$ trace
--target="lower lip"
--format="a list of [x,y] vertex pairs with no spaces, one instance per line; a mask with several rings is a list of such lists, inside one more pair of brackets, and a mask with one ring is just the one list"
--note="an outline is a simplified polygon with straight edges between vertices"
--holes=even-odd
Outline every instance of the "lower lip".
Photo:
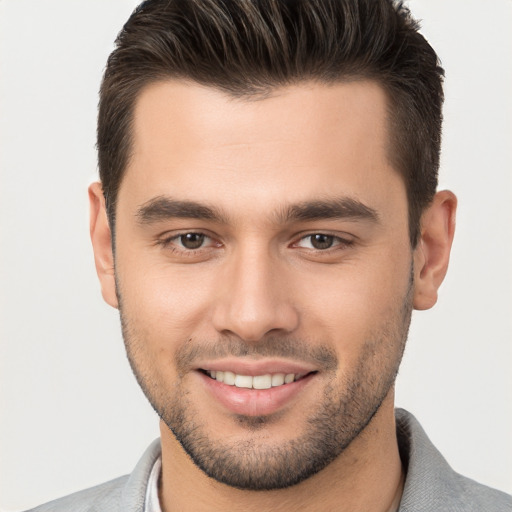
[[197,372],[202,379],[204,384],[215,399],[231,412],[235,414],[249,416],[263,416],[273,414],[293,400],[313,379],[316,374],[310,374],[297,381],[291,383],[262,390],[244,388],[240,388],[222,383],[201,372]]

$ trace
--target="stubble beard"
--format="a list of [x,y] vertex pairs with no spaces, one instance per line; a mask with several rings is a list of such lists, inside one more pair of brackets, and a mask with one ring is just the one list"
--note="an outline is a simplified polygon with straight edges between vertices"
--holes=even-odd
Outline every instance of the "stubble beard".
[[[213,439],[202,419],[201,412],[192,404],[180,379],[171,385],[158,380],[146,358],[140,357],[146,351],[143,337],[136,334],[124,310],[119,296],[119,308],[124,339],[130,365],[139,384],[152,406],[192,460],[205,474],[219,482],[239,489],[255,491],[282,489],[295,485],[319,472],[340,455],[366,428],[381,406],[394,384],[405,346],[412,313],[412,281],[406,295],[385,324],[365,342],[357,363],[341,378],[330,380],[321,394],[323,398],[311,412],[307,411],[302,433],[290,440],[277,443],[265,439],[264,428],[279,420],[278,415],[262,416],[238,416],[233,419],[248,432],[242,441],[230,441],[229,437]],[[291,356],[294,350],[302,356],[310,350],[308,342],[284,339],[281,346],[277,337],[261,344],[248,344],[239,340],[226,340],[223,350],[233,355]],[[326,367],[334,376],[339,363],[329,347],[319,346],[315,350],[327,358]],[[179,368],[183,358],[179,351],[174,364]]]

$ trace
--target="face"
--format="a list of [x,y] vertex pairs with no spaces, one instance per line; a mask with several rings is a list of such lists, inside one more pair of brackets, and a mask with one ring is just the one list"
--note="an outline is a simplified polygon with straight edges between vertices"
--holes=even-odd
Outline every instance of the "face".
[[407,201],[404,182],[388,161],[385,93],[371,81],[329,85],[305,84],[279,89],[263,100],[234,99],[216,90],[178,82],[152,84],[142,92],[135,109],[133,154],[120,189],[117,206],[115,274],[118,291],[103,289],[107,299],[115,306],[117,293],[127,351],[134,373],[154,408],[194,462],[210,476],[229,485],[245,489],[272,489],[293,485],[321,470],[359,437],[384,401],[389,400],[411,319],[413,285],[411,279],[413,255],[408,238]]

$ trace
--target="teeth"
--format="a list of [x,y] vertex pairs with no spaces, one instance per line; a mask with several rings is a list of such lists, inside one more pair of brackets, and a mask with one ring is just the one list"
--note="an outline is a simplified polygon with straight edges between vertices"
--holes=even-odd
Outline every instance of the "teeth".
[[256,389],[268,389],[272,387],[277,387],[282,385],[291,383],[298,380],[304,376],[303,374],[286,374],[282,373],[253,376],[238,375],[230,371],[207,371],[206,373],[212,378],[225,384],[241,388]]
[[236,375],[234,384],[236,387],[243,388],[252,388],[253,386],[253,377],[250,376]]
[[293,374],[287,374],[284,379],[285,384],[287,384],[293,382],[295,378],[295,375]]
[[224,378],[223,382],[226,384],[231,385],[235,385],[235,383],[236,377],[234,373],[229,371],[225,371],[224,374]]
[[272,374],[271,383],[272,387],[283,385],[285,381],[285,374],[274,374],[273,376]]
[[255,389],[268,389],[272,387],[272,378],[270,374],[266,375],[258,376],[253,377],[252,382],[253,380],[252,387]]

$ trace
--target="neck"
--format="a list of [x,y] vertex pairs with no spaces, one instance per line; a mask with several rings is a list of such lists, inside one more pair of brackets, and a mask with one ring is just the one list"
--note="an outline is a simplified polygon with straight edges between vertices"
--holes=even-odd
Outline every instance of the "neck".
[[228,509],[252,512],[273,511],[277,512],[293,510],[314,511],[336,510],[342,512],[393,512],[397,509],[403,487],[403,473],[397,444],[392,391],[369,424],[341,455],[316,475],[290,488],[270,491],[246,491],[233,488],[213,480],[196,467],[166,426],[161,422],[162,456],[162,471],[160,499],[163,512],[183,511],[206,512],[223,512]]

